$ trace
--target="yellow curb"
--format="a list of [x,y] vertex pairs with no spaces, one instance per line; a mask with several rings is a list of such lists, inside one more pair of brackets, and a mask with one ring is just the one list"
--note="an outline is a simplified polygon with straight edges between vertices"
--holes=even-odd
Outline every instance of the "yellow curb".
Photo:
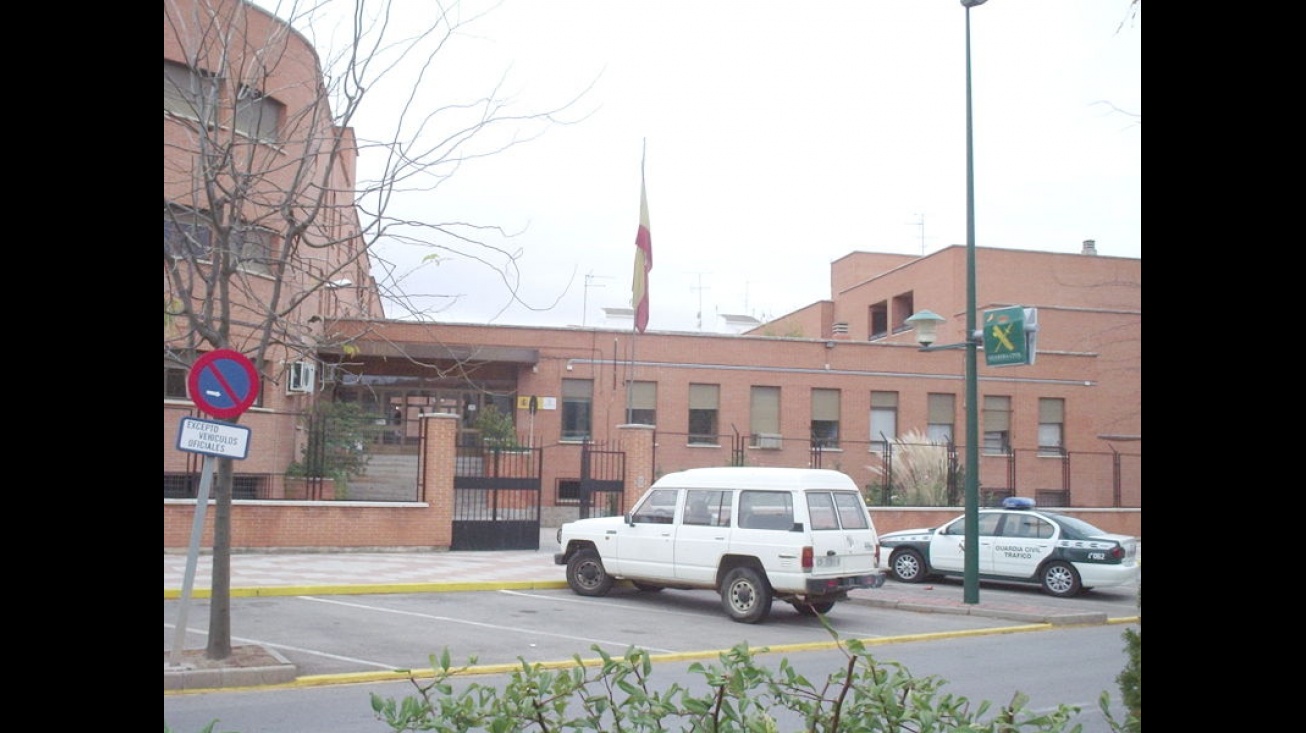
[[[258,597],[312,595],[343,595],[400,594],[434,592],[452,592],[498,590],[527,590],[560,589],[568,587],[565,581],[468,581],[444,583],[411,583],[296,586],[280,586],[232,588],[228,594],[232,597]],[[181,589],[164,588],[164,600],[181,599]],[[211,588],[192,589],[191,598],[211,598]]]

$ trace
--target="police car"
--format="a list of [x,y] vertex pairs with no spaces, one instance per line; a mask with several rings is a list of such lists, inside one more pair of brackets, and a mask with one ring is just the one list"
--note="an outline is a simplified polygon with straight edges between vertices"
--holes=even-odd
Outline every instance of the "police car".
[[[1111,534],[1077,518],[1036,509],[1031,498],[1013,497],[1004,500],[1001,508],[978,510],[978,549],[979,579],[1037,583],[1050,596],[1071,597],[1091,588],[1127,584],[1139,578],[1138,539],[1132,536]],[[889,554],[889,576],[903,582],[918,583],[932,576],[964,576],[965,515],[938,527],[890,532],[880,536],[881,547]]]

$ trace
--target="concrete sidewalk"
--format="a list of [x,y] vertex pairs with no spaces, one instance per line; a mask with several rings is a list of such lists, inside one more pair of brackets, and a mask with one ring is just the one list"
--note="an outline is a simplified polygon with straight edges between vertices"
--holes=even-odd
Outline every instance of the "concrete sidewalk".
[[[231,596],[307,595],[408,593],[508,589],[566,588],[565,568],[553,563],[554,542],[547,542],[538,551],[429,552],[235,553],[230,562]],[[852,591],[851,602],[916,611],[988,616],[1022,622],[1064,624],[1106,622],[1105,613],[1087,610],[1073,599],[1054,598],[1037,594],[1022,594],[1020,602],[981,597],[978,604],[964,604],[962,585],[952,582],[905,584],[890,580],[881,589]],[[164,554],[164,600],[181,598],[188,559],[184,554]],[[208,598],[212,574],[212,556],[199,556],[192,585],[192,598]]]

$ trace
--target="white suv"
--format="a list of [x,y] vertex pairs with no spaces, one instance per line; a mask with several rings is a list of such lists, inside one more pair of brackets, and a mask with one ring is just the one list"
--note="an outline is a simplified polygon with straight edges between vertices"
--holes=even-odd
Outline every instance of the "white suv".
[[664,588],[717,590],[726,613],[737,622],[756,623],[768,618],[774,598],[790,603],[803,614],[826,613],[853,588],[878,588],[884,584],[878,536],[856,484],[845,473],[823,469],[723,467],[695,469],[669,474],[654,483],[628,515],[578,520],[564,524],[557,533],[561,551],[555,554],[556,564],[565,564],[568,584],[575,593],[586,596],[604,596],[618,579],[630,580],[637,589],[653,592]]

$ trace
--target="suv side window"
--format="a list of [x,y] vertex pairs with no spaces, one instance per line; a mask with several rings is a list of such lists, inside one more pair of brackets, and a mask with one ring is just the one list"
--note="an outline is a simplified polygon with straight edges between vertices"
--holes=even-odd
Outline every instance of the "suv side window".
[[849,492],[841,492],[833,494],[841,525],[843,529],[868,529],[870,525],[869,515],[862,507],[856,494]]
[[867,529],[870,525],[869,517],[862,507],[856,494],[851,492],[807,492],[808,512],[812,530]]
[[729,526],[731,511],[731,492],[715,490],[689,490],[687,494],[687,501],[682,523],[686,525],[711,526]]
[[672,524],[674,516],[678,492],[674,489],[658,489],[649,493],[645,501],[632,512],[632,520],[637,523]]
[[744,491],[740,492],[739,505],[739,527],[753,529],[767,529],[790,530],[794,525],[792,497],[788,491]]
[[835,530],[839,528],[838,518],[831,494],[823,492],[806,492],[809,519],[812,530]]

